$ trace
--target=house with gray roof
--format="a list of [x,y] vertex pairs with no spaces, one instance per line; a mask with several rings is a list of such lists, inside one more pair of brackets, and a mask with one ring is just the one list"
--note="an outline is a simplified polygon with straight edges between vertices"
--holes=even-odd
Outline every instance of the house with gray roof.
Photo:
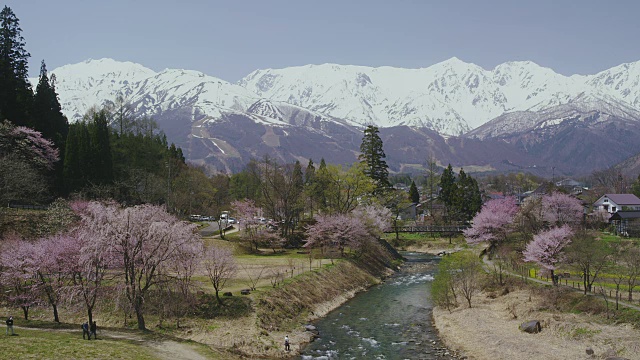
[[640,210],[640,198],[633,194],[605,194],[596,201],[593,205],[594,210],[603,210],[608,212],[612,214],[617,212],[621,210]]

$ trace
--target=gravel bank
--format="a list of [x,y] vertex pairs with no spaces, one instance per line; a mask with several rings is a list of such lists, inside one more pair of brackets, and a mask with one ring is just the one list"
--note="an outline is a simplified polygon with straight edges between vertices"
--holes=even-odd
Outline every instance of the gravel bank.
[[[605,359],[609,356],[615,355],[632,360],[640,360],[640,332],[627,324],[615,325],[602,324],[596,316],[556,313],[541,310],[542,299],[524,290],[519,290],[493,300],[481,294],[472,301],[473,308],[461,307],[450,312],[445,309],[436,308],[433,312],[434,321],[442,339],[450,348],[463,353],[468,359],[481,360],[528,360]],[[517,329],[521,323],[529,320],[539,320],[544,327],[540,334],[527,334]],[[587,348],[593,349],[594,356],[587,355]],[[517,316],[517,320],[512,316],[513,311]]]

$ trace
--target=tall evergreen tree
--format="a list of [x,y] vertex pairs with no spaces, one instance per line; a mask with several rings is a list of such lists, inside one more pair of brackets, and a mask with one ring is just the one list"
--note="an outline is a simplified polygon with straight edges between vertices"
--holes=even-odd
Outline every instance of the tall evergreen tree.
[[482,200],[477,181],[473,177],[469,176],[461,169],[458,176],[456,193],[454,203],[455,211],[459,221],[470,221],[480,209],[482,205]]
[[308,165],[307,166],[305,170],[305,185],[310,185],[313,181],[315,178],[315,169],[314,164],[312,159],[309,159]]
[[428,160],[427,165],[427,172],[425,178],[424,186],[423,187],[427,193],[426,196],[428,202],[428,206],[429,214],[433,215],[433,203],[436,197],[437,193],[438,185],[440,181],[440,177],[438,173],[438,169],[436,159],[431,155]]
[[54,191],[59,194],[63,192],[64,187],[63,182],[63,169],[65,150],[65,143],[69,129],[69,125],[67,119],[62,113],[60,104],[55,89],[55,77],[53,74],[50,82],[45,63],[43,59],[41,66],[39,80],[34,97],[32,112],[32,122],[33,128],[41,132],[44,137],[52,141],[60,151],[61,157],[60,161],[56,164],[53,170],[54,180]]
[[416,185],[414,181],[412,181],[411,184],[409,191],[409,199],[410,199],[412,203],[419,203],[420,201],[420,196]]
[[9,7],[5,6],[0,13],[0,112],[4,118],[8,119],[16,125],[30,126],[29,110],[33,99],[33,95],[28,78],[28,61],[30,54],[24,49],[25,41],[21,34],[22,30],[19,25],[19,21],[13,12]]
[[440,188],[441,188],[439,197],[443,204],[449,208],[454,204],[457,186],[456,183],[456,179],[451,164],[450,163],[446,169],[443,172],[440,178]]
[[295,164],[293,164],[293,185],[296,191],[301,192],[304,188],[304,175],[302,172],[302,165],[300,165],[300,161],[296,160]]
[[388,178],[388,166],[384,160],[386,156],[383,149],[383,143],[379,135],[379,131],[377,127],[370,124],[365,130],[363,139],[360,148],[361,153],[359,156],[359,160],[365,165],[365,174],[375,181],[376,187],[375,193],[379,193],[391,187]]
[[314,209],[315,204],[317,187],[316,180],[316,170],[312,159],[309,159],[308,165],[305,170],[304,177],[305,177],[304,181],[306,196],[308,200],[308,207],[310,216],[313,217]]
[[62,148],[67,136],[69,124],[66,118],[62,113],[60,104],[55,89],[55,78],[53,75],[51,82],[48,76],[46,65],[43,59],[41,65],[39,79],[35,94],[32,113],[33,117],[33,127],[42,133],[43,137],[51,140],[60,148]]
[[94,123],[93,124],[94,129],[91,135],[91,144],[93,159],[93,167],[95,170],[95,175],[93,179],[97,184],[109,184],[113,179],[113,168],[108,121],[108,115],[106,111],[102,110],[94,114],[93,119]]
[[329,175],[326,163],[324,158],[321,158],[320,164],[316,173],[316,178],[314,191],[314,195],[319,208],[324,210],[327,206],[327,196],[326,192],[329,186]]

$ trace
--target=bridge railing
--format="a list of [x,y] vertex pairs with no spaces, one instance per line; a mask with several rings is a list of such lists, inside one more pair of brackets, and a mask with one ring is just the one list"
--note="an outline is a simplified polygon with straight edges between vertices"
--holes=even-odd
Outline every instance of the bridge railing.
[[[411,225],[407,226],[397,226],[397,232],[410,233],[452,233],[460,233],[469,227],[465,225]],[[392,233],[396,232],[396,227],[392,227],[391,229],[385,232]]]

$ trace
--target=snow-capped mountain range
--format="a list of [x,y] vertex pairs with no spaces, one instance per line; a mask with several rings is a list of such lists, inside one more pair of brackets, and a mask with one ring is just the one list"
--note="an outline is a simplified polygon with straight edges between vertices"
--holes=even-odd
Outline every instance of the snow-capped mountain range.
[[[306,131],[305,139],[321,135],[326,146],[342,136],[350,144],[339,143],[334,152],[347,151],[353,158],[361,137],[357,132],[365,125],[373,124],[383,129],[391,129],[401,126],[430,130],[428,137],[438,134],[445,137],[464,135],[479,139],[496,138],[547,127],[555,127],[579,113],[584,115],[594,111],[605,115],[597,117],[601,122],[610,118],[640,121],[640,62],[619,65],[594,75],[575,75],[567,77],[529,61],[507,62],[488,71],[476,65],[453,58],[426,68],[412,69],[326,64],[254,71],[235,84],[196,71],[168,69],[159,73],[138,64],[107,59],[91,60],[54,69],[56,87],[64,113],[72,121],[80,119],[90,107],[111,103],[119,94],[133,106],[135,113],[156,118],[171,140],[188,149],[192,160],[218,164],[225,157],[223,169],[229,171],[238,167],[229,165],[228,159],[260,155],[257,147],[245,153],[222,134],[214,131],[216,127],[226,127],[226,132],[233,131],[230,122],[238,121],[260,125],[260,140],[272,150],[282,146],[284,138],[295,132]],[[294,151],[281,156],[302,159],[303,155]],[[208,151],[196,150],[193,143],[196,138]]]
[[342,119],[356,126],[372,124],[382,127],[405,125],[430,128],[444,135],[461,135],[503,114],[518,111],[538,111],[569,102],[586,94],[592,97],[621,102],[625,106],[640,108],[640,62],[625,64],[591,75],[575,75],[567,77],[528,61],[508,62],[487,70],[455,58],[425,68],[411,69],[325,64],[276,69],[256,70],[235,84],[196,71],[168,69],[157,73],[139,64],[104,59],[63,66],[52,71],[57,77],[56,87],[65,113],[70,120],[80,118],[89,107],[111,101],[120,93],[144,112],[157,113],[173,107],[192,106],[213,119],[219,117],[222,110],[245,111],[258,100],[264,99],[298,106],[330,118]]

